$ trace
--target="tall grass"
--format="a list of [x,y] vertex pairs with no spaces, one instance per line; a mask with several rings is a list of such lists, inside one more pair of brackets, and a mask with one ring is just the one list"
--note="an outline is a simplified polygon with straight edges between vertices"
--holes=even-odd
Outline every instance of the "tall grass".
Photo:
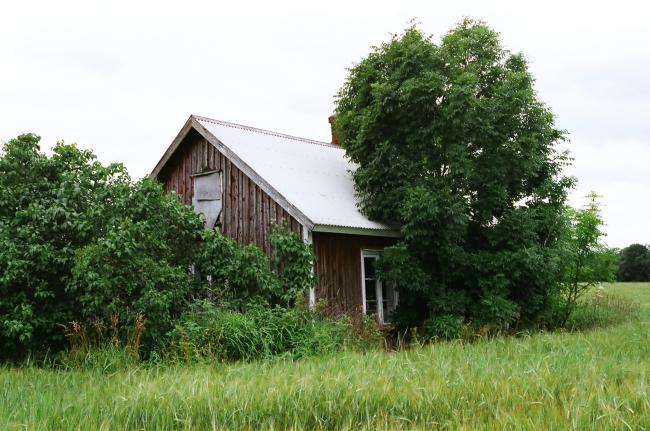
[[0,369],[0,429],[451,429],[650,429],[650,283],[607,286],[607,292],[639,301],[641,308],[640,319],[587,332],[543,333],[518,337],[499,337],[471,343],[440,343],[395,353],[345,353],[296,361],[287,360],[228,365],[199,363],[189,365],[134,367],[107,373],[100,370],[72,370],[64,372],[30,367]]
[[606,292],[604,286],[600,286],[577,305],[567,320],[566,325],[566,329],[571,330],[586,330],[601,327],[607,327],[638,318],[641,306],[639,302],[622,296],[615,293]]

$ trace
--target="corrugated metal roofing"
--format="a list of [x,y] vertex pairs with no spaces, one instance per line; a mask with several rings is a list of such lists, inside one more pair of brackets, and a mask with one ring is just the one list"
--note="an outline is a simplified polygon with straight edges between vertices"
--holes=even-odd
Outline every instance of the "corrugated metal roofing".
[[390,226],[370,220],[359,211],[351,172],[357,167],[345,156],[345,152],[341,147],[330,144],[206,118],[200,117],[192,117],[220,142],[234,153],[281,195],[314,223],[316,231],[322,226],[375,230],[393,230]]

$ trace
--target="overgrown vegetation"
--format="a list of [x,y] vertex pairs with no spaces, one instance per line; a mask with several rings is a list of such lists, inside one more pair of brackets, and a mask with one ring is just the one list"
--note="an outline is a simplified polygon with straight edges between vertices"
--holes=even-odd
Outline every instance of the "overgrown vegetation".
[[599,287],[590,292],[591,296],[585,295],[580,302],[577,303],[573,311],[569,316],[564,326],[569,330],[587,330],[597,328],[602,328],[629,321],[634,321],[639,317],[640,305],[637,300],[629,299],[620,296],[607,291],[601,284]]
[[[419,341],[467,339],[531,329],[588,328],[619,319],[616,303],[584,301],[583,295],[599,282],[612,280],[619,256],[601,242],[603,221],[594,195],[583,210],[565,207],[566,194],[575,181],[561,174],[570,157],[556,148],[567,134],[555,127],[552,112],[537,98],[525,59],[502,48],[497,34],[483,23],[464,20],[437,44],[414,26],[375,49],[354,68],[338,95],[335,126],[349,157],[360,166],[353,174],[364,213],[402,229],[402,241],[387,249],[378,263],[379,276],[400,292],[392,337],[399,346],[406,338]],[[64,363],[96,363],[94,352],[123,351],[129,360],[237,361],[283,356],[294,358],[324,354],[351,346],[380,345],[378,328],[366,320],[353,326],[345,317],[336,321],[306,307],[308,289],[314,284],[312,249],[297,235],[278,225],[271,236],[271,257],[253,245],[241,245],[215,230],[205,230],[202,218],[151,179],[132,181],[122,164],[101,165],[92,153],[58,142],[49,158],[39,150],[39,137],[27,133],[7,142],[0,157],[0,361],[55,355],[70,346],[61,359]],[[647,248],[632,246],[621,253],[620,277],[634,280],[643,269]]]
[[538,430],[542,429],[637,430],[650,429],[650,375],[647,370],[650,352],[650,284],[618,284],[604,286],[604,296],[641,303],[639,320],[627,320],[620,325],[583,332],[534,333],[515,337],[484,338],[472,343],[446,342],[389,353],[377,351],[364,353],[345,352],[293,361],[289,359],[248,364],[215,364],[211,362],[133,366],[127,357],[105,355],[87,359],[87,369],[80,369],[75,365],[65,371],[33,367],[11,368],[0,366],[0,428],[5,429],[255,429],[332,430],[461,429],[484,430],[503,429]]
[[[297,235],[278,225],[272,235],[272,259],[254,245],[242,246],[217,231],[204,230],[201,217],[172,194],[165,194],[160,185],[148,179],[132,182],[122,164],[101,165],[90,151],[81,151],[73,145],[56,144],[51,158],[40,152],[37,135],[23,135],[5,144],[0,163],[0,359],[19,359],[29,355],[36,357],[55,353],[70,345],[69,359],[88,358],[92,349],[113,350],[126,346],[132,358],[169,356],[175,347],[192,343],[194,352],[209,353],[219,360],[251,359],[286,353],[295,357],[328,351],[343,345],[350,325],[321,318],[305,309],[306,292],[313,283],[311,249]],[[205,341],[208,346],[198,346],[199,340]]]
[[[155,322],[158,317],[160,322],[179,311],[177,301],[189,294],[189,286],[179,274],[192,258],[184,249],[200,232],[201,224],[189,208],[182,207],[170,196],[165,196],[158,185],[148,180],[132,182],[122,165],[102,166],[90,151],[81,151],[74,146],[60,143],[55,146],[51,158],[40,152],[36,135],[23,135],[6,143],[0,162],[0,356],[21,357],[30,352],[35,354],[60,350],[66,343],[59,325],[119,313],[121,321],[132,320],[138,312],[145,312]],[[150,324],[152,334],[157,329]]]
[[608,281],[616,259],[600,243],[602,221],[595,203],[589,209],[573,210],[565,206],[566,195],[576,180],[561,173],[570,160],[568,154],[558,150],[558,144],[566,139],[566,132],[556,127],[553,114],[537,96],[525,57],[503,49],[498,34],[482,22],[464,20],[437,43],[414,25],[377,47],[353,68],[337,96],[335,128],[349,157],[359,165],[353,176],[363,211],[371,218],[402,227],[403,241],[386,249],[380,267],[381,276],[402,292],[394,320],[399,328],[420,327],[425,337],[447,339],[459,336],[464,325],[505,330],[543,325],[562,326],[574,309],[580,293],[592,287],[595,280]]
[[562,257],[563,267],[562,276],[558,284],[558,298],[549,312],[552,316],[550,325],[564,327],[576,308],[580,299],[590,290],[599,283],[614,281],[617,268],[617,258],[600,239],[605,235],[602,229],[604,223],[598,203],[598,195],[593,192],[588,197],[588,202],[586,206],[580,209],[566,208],[565,213],[565,222]]
[[[381,277],[401,290],[395,332],[387,339],[369,315],[354,325],[344,316],[336,320],[323,315],[324,303],[308,310],[306,294],[314,282],[312,249],[281,225],[272,233],[270,258],[254,245],[243,246],[213,230],[204,230],[201,217],[151,180],[132,181],[121,164],[101,165],[92,153],[59,142],[50,157],[40,152],[37,135],[22,135],[6,144],[0,157],[0,360],[23,360],[20,368],[0,364],[0,429],[176,429],[423,429],[457,427],[475,429],[650,429],[647,363],[650,358],[650,290],[647,285],[601,285],[615,274],[620,253],[602,244],[602,217],[594,194],[583,209],[566,208],[565,197],[574,180],[560,176],[569,156],[555,149],[566,133],[555,128],[551,112],[537,99],[525,60],[502,49],[497,35],[484,24],[465,20],[437,45],[414,26],[378,48],[353,69],[338,98],[336,124],[347,152],[360,166],[354,176],[364,209],[372,217],[401,226],[404,240],[387,250],[378,265]],[[619,278],[643,279],[648,247],[633,245],[621,251]],[[561,329],[551,334],[538,329]]]
[[212,358],[218,361],[229,361],[267,359],[279,355],[294,359],[331,353],[341,350],[351,339],[350,325],[342,320],[336,321],[323,318],[303,307],[289,308],[271,308],[265,303],[259,304],[249,303],[245,310],[239,311],[216,308],[212,302],[198,303],[181,318],[170,335],[170,349],[165,353],[175,359],[190,361],[205,358]]

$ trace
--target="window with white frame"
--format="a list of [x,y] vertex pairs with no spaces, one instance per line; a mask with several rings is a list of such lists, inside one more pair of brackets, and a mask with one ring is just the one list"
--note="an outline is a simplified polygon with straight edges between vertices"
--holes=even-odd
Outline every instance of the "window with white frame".
[[376,264],[381,256],[381,251],[362,250],[362,288],[363,308],[364,314],[371,315],[375,315],[378,323],[390,323],[390,317],[396,306],[398,301],[398,292],[391,286],[383,282],[377,275],[376,268]]

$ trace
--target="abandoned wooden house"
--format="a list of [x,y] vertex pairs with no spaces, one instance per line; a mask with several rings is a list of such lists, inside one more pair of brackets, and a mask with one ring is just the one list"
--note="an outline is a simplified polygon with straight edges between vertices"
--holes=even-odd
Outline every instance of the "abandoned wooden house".
[[275,224],[284,223],[304,240],[313,244],[316,260],[315,265],[316,285],[310,292],[310,304],[325,298],[328,307],[339,312],[375,314],[380,323],[386,323],[397,302],[397,293],[375,276],[374,265],[385,246],[393,244],[400,231],[366,217],[358,210],[351,171],[356,167],[345,157],[345,152],[336,142],[326,143],[191,115],[150,175],[163,183],[166,190],[178,193],[182,201],[205,215],[207,228],[219,228],[227,236],[243,244],[254,243],[269,255],[271,231]]

